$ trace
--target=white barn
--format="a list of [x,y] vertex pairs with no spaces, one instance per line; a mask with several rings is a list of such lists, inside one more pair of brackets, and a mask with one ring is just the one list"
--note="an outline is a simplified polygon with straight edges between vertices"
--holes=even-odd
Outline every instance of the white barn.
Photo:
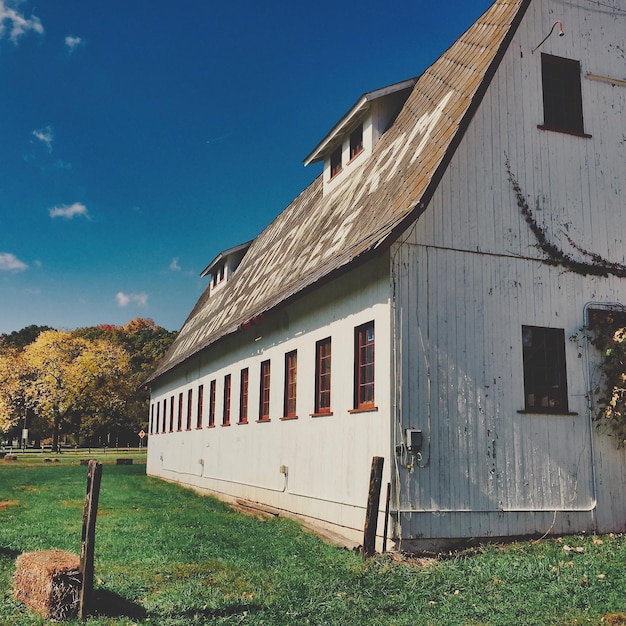
[[[258,503],[314,521],[358,542],[362,536],[372,456],[384,457],[384,482],[391,485],[389,538],[403,549],[437,546],[458,539],[626,530],[625,457],[613,439],[592,424],[591,390],[595,356],[568,338],[586,323],[589,310],[626,305],[625,257],[626,143],[626,11],[621,0],[499,0],[420,77],[363,95],[310,154],[304,164],[323,160],[324,172],[253,241],[220,253],[204,272],[212,280],[152,378],[147,473],[228,498]],[[382,503],[378,527],[381,534],[385,512]]]

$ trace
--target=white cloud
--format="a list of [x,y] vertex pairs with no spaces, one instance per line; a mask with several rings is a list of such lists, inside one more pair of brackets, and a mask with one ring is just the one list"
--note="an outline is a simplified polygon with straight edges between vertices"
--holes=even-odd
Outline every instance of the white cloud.
[[172,271],[181,271],[182,269],[179,264],[179,259],[177,258],[173,258],[168,268]]
[[7,32],[11,41],[16,44],[18,39],[28,31],[33,31],[39,34],[43,34],[44,30],[40,20],[35,15],[28,18],[24,17],[15,7],[19,2],[8,0],[0,0],[0,40],[4,37]]
[[136,304],[140,306],[146,306],[148,299],[148,295],[144,293],[130,293],[128,294],[120,291],[115,296],[117,304],[121,307],[125,307],[132,303]]
[[88,218],[89,214],[86,206],[81,203],[77,202],[70,205],[65,205],[54,207],[49,209],[49,214],[51,218],[64,217],[62,218],[71,219],[76,216],[83,216]]
[[69,35],[65,37],[65,44],[71,53],[77,48],[83,44],[83,40],[79,37]]
[[53,128],[49,125],[44,128],[32,131],[32,135],[46,146],[49,152],[52,150],[52,143],[54,139]]
[[29,266],[17,258],[14,254],[6,252],[0,252],[0,271],[21,271],[25,270]]

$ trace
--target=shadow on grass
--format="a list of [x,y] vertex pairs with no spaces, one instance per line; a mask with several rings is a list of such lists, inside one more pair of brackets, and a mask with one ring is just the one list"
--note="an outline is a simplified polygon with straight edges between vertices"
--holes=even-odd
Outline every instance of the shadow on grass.
[[146,610],[141,605],[126,599],[119,595],[110,591],[103,589],[95,589],[92,598],[90,614],[108,617],[127,617],[137,619],[146,617]]
[[2,557],[17,558],[21,553],[22,552],[16,550],[5,548],[0,546],[0,557]]

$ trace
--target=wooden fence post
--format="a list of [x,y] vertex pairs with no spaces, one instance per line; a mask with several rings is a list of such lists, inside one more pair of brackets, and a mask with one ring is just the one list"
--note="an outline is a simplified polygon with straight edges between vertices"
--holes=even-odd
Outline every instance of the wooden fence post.
[[382,457],[373,457],[370,478],[369,491],[365,521],[363,547],[363,558],[369,558],[375,554],[375,549],[378,515],[384,458]]
[[85,620],[93,592],[94,572],[94,556],[95,530],[102,471],[102,464],[94,460],[89,460],[85,503],[84,504],[80,560],[80,569],[82,576],[82,583],[79,595],[79,618]]

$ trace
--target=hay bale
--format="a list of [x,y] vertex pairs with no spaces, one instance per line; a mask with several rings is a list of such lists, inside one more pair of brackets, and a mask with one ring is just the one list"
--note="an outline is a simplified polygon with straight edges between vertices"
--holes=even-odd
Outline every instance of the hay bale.
[[8,453],[4,456],[4,460],[9,461],[17,461],[17,455]]
[[32,610],[41,614],[44,618],[59,619],[69,618],[76,615],[78,609],[80,588],[82,578],[79,568],[80,561],[77,556],[60,550],[50,550],[28,553],[24,553],[17,558],[16,569],[13,580],[13,586],[16,599],[22,602]]
[[117,458],[116,460],[116,464],[119,465],[132,465],[133,463],[133,459],[131,458]]

